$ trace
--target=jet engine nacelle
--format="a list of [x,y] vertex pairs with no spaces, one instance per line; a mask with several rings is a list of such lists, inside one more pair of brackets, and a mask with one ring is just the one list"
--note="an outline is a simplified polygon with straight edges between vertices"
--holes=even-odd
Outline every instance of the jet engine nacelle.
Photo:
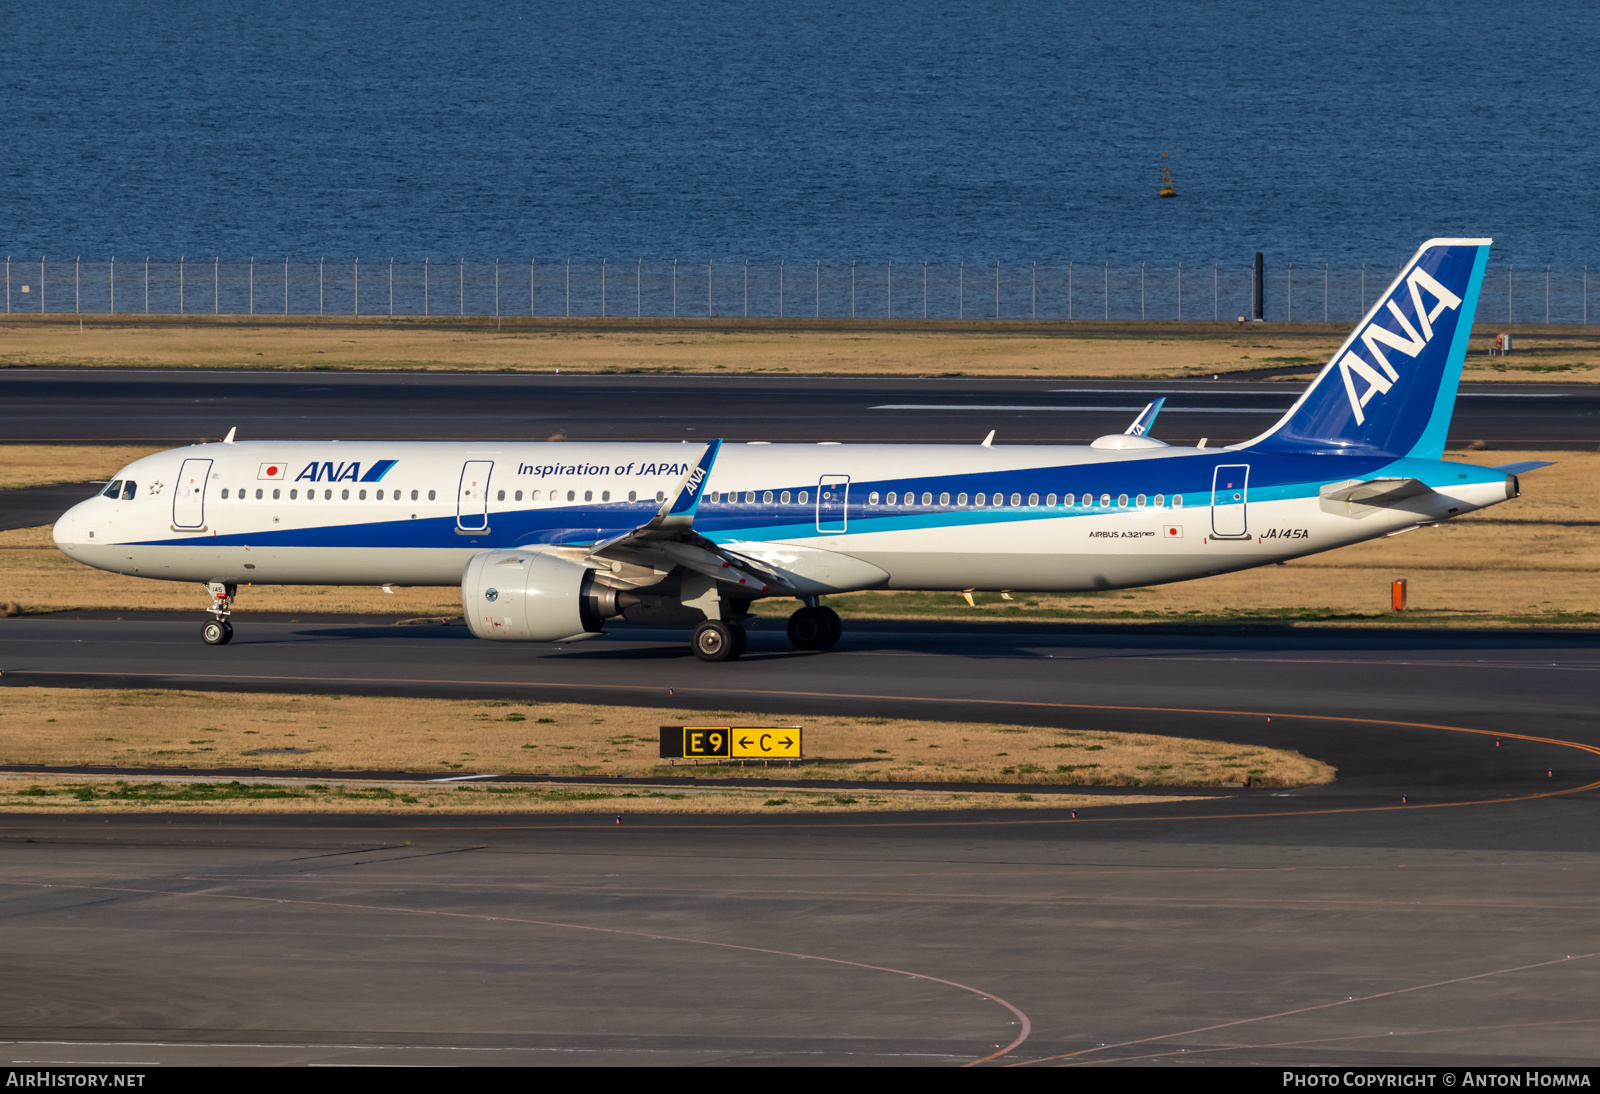
[[464,617],[473,634],[482,639],[510,641],[574,641],[591,637],[601,632],[603,619],[617,615],[637,598],[596,582],[591,568],[550,553],[494,550],[473,555],[466,565],[461,586]]

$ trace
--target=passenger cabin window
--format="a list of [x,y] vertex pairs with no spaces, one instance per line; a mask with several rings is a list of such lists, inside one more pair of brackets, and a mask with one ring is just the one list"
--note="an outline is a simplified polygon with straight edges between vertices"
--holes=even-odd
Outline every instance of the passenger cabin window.
[[1143,494],[1138,494],[1135,500],[1136,506],[1142,508],[1146,506],[1147,502],[1147,497]]
[[504,502],[506,499],[506,492],[502,489],[497,492],[497,501]]
[[1172,501],[1174,507],[1182,507],[1184,504],[1183,496],[1179,495],[1174,495]]
[[297,500],[298,494],[297,489],[291,489],[289,497],[290,497],[290,500]]
[[223,488],[220,495],[222,499],[227,499],[229,496],[229,492],[228,488]]
[[1021,497],[1020,493],[1012,493],[1010,500],[1010,506],[1017,507],[1021,505]]
[[754,504],[756,496],[754,491],[746,491],[744,499],[746,504]]
[[803,505],[808,503],[809,495],[808,491],[800,491],[798,495],[798,502]]
[[1154,496],[1153,502],[1155,507],[1160,508],[1165,506],[1165,496],[1159,494]]
[[588,502],[593,500],[593,490],[584,490],[584,501]]
[[[791,500],[791,492],[787,491],[782,491],[780,498],[780,503],[784,505],[790,504]],[[877,495],[875,493],[871,495],[872,504],[876,504]]]
[[410,499],[414,501],[418,500],[419,495],[417,490],[413,489],[410,493]]
[[366,500],[367,496],[367,492],[364,488],[358,492],[358,500]]
[[637,500],[637,492],[630,490],[628,494],[628,501],[633,502]]
[[280,488],[274,488],[272,492],[272,500],[279,500],[281,496]]
[[1031,507],[1038,507],[1040,500],[1038,493],[1030,493],[1028,501],[1028,505]]
[[665,494],[661,490],[656,492],[655,500],[659,503],[665,501]]
[[939,503],[942,506],[949,506],[950,502],[950,494],[947,492],[942,492],[940,496]]
[[[436,491],[430,489],[427,494],[427,499],[430,501],[434,501],[436,497]],[[415,491],[412,496],[415,497]]]
[[762,498],[763,504],[772,504],[774,496],[771,490],[765,492],[764,490]]
[[1057,503],[1057,497],[1054,493],[1047,495],[1046,504],[1049,507],[1055,507]]
[[898,496],[897,492],[892,491],[887,493],[886,498],[886,504],[892,506],[897,503]]
[[1108,494],[1102,494],[1099,503],[1101,507],[1109,507],[1111,503],[1111,496]]
[[255,492],[255,496],[258,500],[262,499],[264,494],[263,489],[257,488]]
[[603,491],[601,497],[601,502],[609,502],[611,496],[609,491]]

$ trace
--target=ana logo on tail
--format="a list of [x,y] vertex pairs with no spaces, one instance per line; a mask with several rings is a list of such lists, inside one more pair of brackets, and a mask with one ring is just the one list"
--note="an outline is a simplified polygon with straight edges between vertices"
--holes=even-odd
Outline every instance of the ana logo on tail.
[[[1402,312],[1393,298],[1387,300],[1387,308],[1404,332],[1404,337],[1394,331],[1378,325],[1376,314],[1339,362],[1339,369],[1356,423],[1365,423],[1364,407],[1377,394],[1387,394],[1400,380],[1400,374],[1386,356],[1379,343],[1415,359],[1433,338],[1433,324],[1446,309],[1456,310],[1463,301],[1418,265],[1406,276],[1405,281],[1415,313],[1415,326]],[[1365,346],[1377,367],[1356,353],[1356,341]],[[1366,383],[1366,391],[1357,394],[1356,376]],[[1431,307],[1424,304],[1424,292],[1433,299]]]

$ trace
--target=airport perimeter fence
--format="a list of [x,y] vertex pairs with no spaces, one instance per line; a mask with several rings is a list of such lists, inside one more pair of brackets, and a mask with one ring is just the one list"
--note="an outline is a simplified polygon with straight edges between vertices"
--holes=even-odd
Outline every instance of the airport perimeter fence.
[[[279,261],[19,259],[5,259],[5,306],[8,313],[385,316],[904,319],[1152,321],[1232,320],[1253,315],[1253,269],[1213,266],[1005,265],[798,264],[526,261],[508,262]],[[1393,268],[1286,265],[1265,270],[1263,317],[1270,321],[1352,323],[1360,318],[1397,272]],[[1588,324],[1589,270],[1510,266],[1488,269],[1478,312],[1480,322]]]

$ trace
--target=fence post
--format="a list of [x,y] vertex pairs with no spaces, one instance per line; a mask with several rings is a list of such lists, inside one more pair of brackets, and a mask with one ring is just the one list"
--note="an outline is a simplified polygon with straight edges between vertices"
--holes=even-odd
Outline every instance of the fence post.
[[1107,260],[1104,265],[1103,275],[1104,279],[1104,318],[1109,321],[1109,264]]
[[[289,259],[286,254],[284,266],[284,314],[288,316],[289,310]],[[147,271],[148,269],[148,257],[147,259]],[[147,286],[148,284],[148,272],[147,274]],[[146,309],[148,312],[148,304]]]
[[1286,322],[1292,322],[1292,273],[1293,267],[1292,261],[1287,264],[1286,275]]
[[1546,271],[1546,313],[1545,322],[1547,326],[1550,321],[1550,268],[1547,264]]
[[[81,313],[81,255],[75,257],[75,314]],[[1547,273],[1547,286],[1548,284],[1548,271]]]
[[[1583,268],[1582,295],[1582,321],[1583,325],[1587,326],[1587,264]],[[9,278],[8,280],[8,305],[9,303]]]
[[958,319],[964,319],[964,259],[960,264],[958,272]]
[[[44,299],[45,287],[45,256],[41,254],[41,269],[39,285],[40,313],[43,314],[45,303]],[[180,290],[180,301],[181,299],[181,288]]]
[[1324,322],[1329,322],[1329,264],[1325,262],[1324,293]]
[[816,263],[815,288],[815,317],[820,319],[820,259]]
[[1213,281],[1214,297],[1214,322],[1220,319],[1219,271],[1219,264],[1214,261]]
[[636,318],[642,317],[642,257],[636,258]]
[[785,261],[780,259],[780,318],[784,318],[785,310]]
[[602,317],[605,317],[607,313],[607,260],[602,257]]
[[995,267],[996,272],[995,285],[995,317],[998,321],[1000,317],[1000,263],[997,259]]
[[1141,321],[1146,321],[1146,311],[1145,268],[1146,264],[1141,262],[1140,270],[1141,276]]
[[1182,264],[1180,260],[1177,269],[1177,291],[1178,319],[1181,323],[1183,317],[1182,308]]
[[425,256],[424,263],[424,311],[425,317],[431,315],[430,288],[430,259]]
[[11,311],[11,256],[8,254],[6,258],[6,310],[9,315]]
[[214,255],[214,314],[220,314],[220,256]]
[[886,304],[886,317],[892,320],[892,260],[890,260],[886,268],[887,301]]
[[744,317],[748,318],[748,275],[749,259],[744,260],[743,283],[743,311]]
[[461,256],[458,266],[458,290],[459,294],[458,303],[458,314],[464,318],[464,256]]
[[319,256],[319,316],[325,315],[325,256]]
[[565,287],[565,313],[566,317],[570,317],[570,271],[571,259],[566,260]]
[[1068,299],[1068,318],[1070,322],[1073,318],[1073,283],[1074,263],[1069,261],[1068,271],[1069,273],[1069,279],[1067,299]]
[[712,317],[713,311],[713,281],[714,259],[708,259],[708,318]]
[[1365,316],[1365,263],[1361,264],[1360,287],[1360,313],[1358,319]]
[[[184,297],[185,281],[185,256],[180,255],[180,315],[185,314],[185,301]],[[42,309],[43,277],[43,262],[41,259],[41,311]]]
[[1513,309],[1513,266],[1508,264],[1508,285],[1507,302],[1508,306],[1507,317],[1508,324],[1512,323]]
[[353,264],[353,315],[359,316],[359,256],[355,256]]
[[[145,314],[149,314],[149,256],[147,255],[145,266],[144,289],[144,310]],[[9,261],[8,263],[8,278],[9,276]]]
[[924,263],[922,285],[923,307],[923,319],[927,320],[927,272],[928,264],[925,259]]
[[674,318],[678,315],[677,299],[677,270],[678,260],[674,258],[672,270],[672,314]]
[[851,268],[851,316],[853,320],[856,316],[856,261],[852,259]]
[[108,275],[109,301],[108,314],[115,314],[115,302],[114,295],[115,291],[114,274],[115,257],[112,255],[109,262]]
[[498,327],[500,316],[500,282],[499,273],[500,261],[497,256],[495,260],[494,273],[495,313]]
[[389,303],[388,310],[392,318],[394,312],[394,297],[393,293],[394,285],[394,260],[392,255],[389,264],[389,275],[388,279],[389,287]]
[[248,308],[249,314],[253,315],[253,274],[254,260],[252,255],[249,260],[248,293]]
[[530,318],[536,318],[536,300],[535,296],[536,278],[536,258],[530,257]]
[[1031,265],[1031,317],[1035,322],[1037,319],[1037,264],[1035,260]]

